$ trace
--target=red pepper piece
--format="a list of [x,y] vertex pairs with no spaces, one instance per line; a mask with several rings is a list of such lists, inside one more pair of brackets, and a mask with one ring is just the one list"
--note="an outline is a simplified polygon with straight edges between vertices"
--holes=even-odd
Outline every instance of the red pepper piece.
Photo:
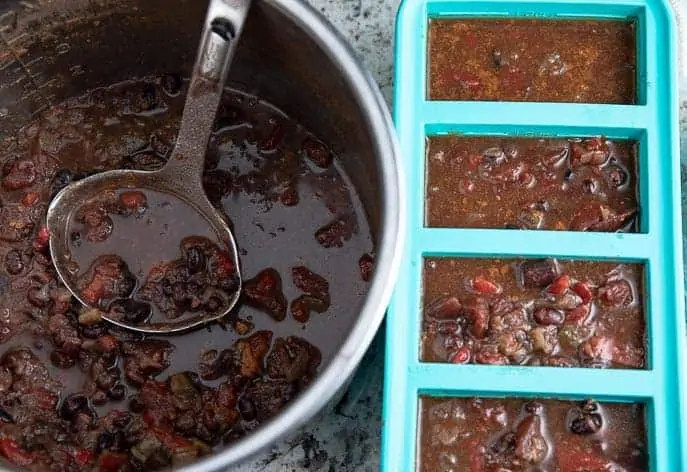
[[0,454],[14,464],[20,467],[26,467],[30,465],[34,462],[34,457],[29,453],[21,449],[18,445],[15,440],[8,437],[0,438]]

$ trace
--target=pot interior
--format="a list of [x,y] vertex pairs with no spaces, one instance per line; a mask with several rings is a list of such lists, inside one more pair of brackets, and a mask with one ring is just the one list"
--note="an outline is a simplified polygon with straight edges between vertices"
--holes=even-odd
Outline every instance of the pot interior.
[[[0,140],[7,138],[48,108],[92,89],[127,80],[173,73],[188,76],[195,56],[206,4],[191,0],[176,0],[172,8],[169,2],[160,0],[105,2],[63,0],[44,4],[4,0],[0,4],[0,134]],[[255,2],[227,82],[229,86],[267,101],[278,108],[328,144],[338,157],[337,161],[358,193],[372,240],[379,234],[382,214],[382,184],[375,139],[371,134],[369,120],[335,58],[329,57],[308,32],[274,2]],[[281,323],[269,322],[257,327],[272,330],[275,336],[300,335],[322,351],[321,372],[336,354],[356,322],[365,298],[359,295],[354,302],[340,309],[337,316],[312,316],[306,328],[289,317]],[[268,248],[254,261],[243,261],[247,277],[290,248],[287,244]],[[365,291],[358,283],[344,290]],[[227,345],[235,341],[236,335],[229,332]],[[194,347],[192,340],[184,346]]]

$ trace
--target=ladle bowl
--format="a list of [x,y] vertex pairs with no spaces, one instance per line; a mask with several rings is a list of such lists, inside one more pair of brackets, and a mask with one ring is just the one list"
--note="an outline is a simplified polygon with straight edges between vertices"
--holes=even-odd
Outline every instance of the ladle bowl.
[[95,199],[104,192],[130,188],[156,190],[182,200],[205,218],[221,243],[229,252],[233,260],[237,283],[228,300],[219,311],[212,313],[198,312],[167,322],[131,324],[103,313],[103,319],[120,327],[145,334],[173,334],[190,330],[223,318],[232,310],[241,296],[241,277],[237,245],[232,231],[223,215],[209,201],[201,184],[206,150],[230,65],[252,0],[211,0],[208,8],[179,131],[174,148],[168,161],[162,169],[155,171],[117,170],[100,173],[72,183],[60,191],[48,207],[46,223],[50,239],[50,251],[58,274],[65,285],[82,304],[88,305],[77,287],[77,276],[80,268],[74,263],[69,246],[70,222],[79,206]]

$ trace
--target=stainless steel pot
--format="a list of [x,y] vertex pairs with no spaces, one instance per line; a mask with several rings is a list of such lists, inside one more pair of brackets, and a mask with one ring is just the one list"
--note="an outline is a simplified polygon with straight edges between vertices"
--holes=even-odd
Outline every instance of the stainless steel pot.
[[[272,421],[228,448],[187,468],[190,472],[216,470],[239,464],[295,430],[341,395],[380,325],[398,272],[404,228],[404,199],[397,147],[387,109],[373,79],[361,66],[343,39],[320,14],[301,0],[256,0],[229,79],[230,85],[269,100],[332,145],[361,196],[376,240],[377,250],[375,275],[363,305],[347,319],[338,321],[334,330],[321,331],[322,342],[339,346],[312,386]],[[92,88],[139,76],[174,71],[187,71],[191,68],[206,5],[195,0],[0,0],[0,138],[7,136],[48,106]]]

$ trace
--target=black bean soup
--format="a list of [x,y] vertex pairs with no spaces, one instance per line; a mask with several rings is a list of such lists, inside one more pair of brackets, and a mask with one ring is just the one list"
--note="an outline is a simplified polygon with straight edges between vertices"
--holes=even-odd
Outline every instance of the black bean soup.
[[[179,197],[150,189],[128,189],[116,191],[104,191],[78,207],[69,223],[69,271],[76,276],[77,289],[82,300],[88,305],[108,312],[110,318],[137,325],[153,322],[164,324],[170,321],[181,321],[185,314],[192,316],[197,313],[218,314],[227,311],[238,287],[237,272],[233,258],[220,237],[201,214]],[[87,316],[88,320],[97,321],[99,316],[91,311]],[[142,250],[146,241],[156,245]]]
[[[117,168],[152,170],[163,167],[178,131],[187,82],[170,75],[99,88],[48,110],[13,137],[5,137],[0,148],[2,164],[0,228],[0,455],[16,466],[31,470],[80,470],[119,471],[153,470],[185,464],[245,435],[278,412],[307,386],[338,346],[337,333],[345,333],[366,292],[374,261],[373,241],[357,194],[327,145],[267,103],[235,91],[227,90],[207,152],[204,185],[210,201],[228,215],[235,231],[245,281],[239,308],[221,324],[172,338],[144,337],[115,329],[98,318],[104,309],[135,323],[147,319],[153,306],[171,320],[187,310],[214,309],[231,289],[233,267],[220,246],[194,225],[183,226],[189,212],[165,210],[164,196],[137,189],[105,195],[98,205],[79,209],[71,236],[72,248],[84,258],[81,288],[94,307],[83,308],[57,279],[50,257],[44,219],[48,203],[64,185],[90,174]],[[130,237],[150,267],[142,268],[139,260],[124,260],[116,249],[149,218],[156,229],[172,237]]]

